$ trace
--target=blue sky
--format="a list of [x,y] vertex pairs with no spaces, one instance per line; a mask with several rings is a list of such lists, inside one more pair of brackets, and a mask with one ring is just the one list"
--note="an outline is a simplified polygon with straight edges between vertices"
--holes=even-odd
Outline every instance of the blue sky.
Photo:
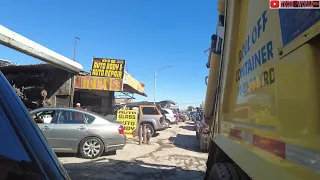
[[[73,45],[75,35],[81,39],[77,44],[77,59],[84,67],[86,71],[90,71],[92,56],[99,57],[126,59],[128,71],[132,76],[146,85],[145,92],[148,96],[147,98],[135,94],[136,100],[146,100],[153,101],[153,76],[154,70],[169,65],[175,67],[162,70],[157,73],[157,101],[170,99],[185,107],[189,105],[198,106],[205,98],[206,87],[203,79],[209,74],[205,66],[207,58],[203,51],[209,47],[211,35],[216,31],[217,12],[216,7],[217,1],[213,0],[113,0],[93,0],[89,1],[61,0],[50,1],[36,0],[19,1],[15,0],[1,2],[0,21],[2,25],[26,37],[71,59],[73,58]],[[21,64],[29,64],[41,61],[0,45],[0,59],[6,59]]]

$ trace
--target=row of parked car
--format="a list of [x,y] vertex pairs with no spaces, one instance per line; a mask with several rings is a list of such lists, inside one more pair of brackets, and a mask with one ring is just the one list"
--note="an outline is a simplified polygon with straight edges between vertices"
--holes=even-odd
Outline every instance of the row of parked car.
[[177,124],[180,120],[184,119],[182,118],[180,119],[179,113],[175,110],[170,109],[166,108],[162,108],[159,106],[152,103],[140,102],[135,102],[131,103],[128,103],[124,105],[120,105],[116,106],[110,111],[106,114],[106,118],[115,120],[116,118],[117,111],[120,109],[135,110],[139,110],[138,117],[140,125],[145,125],[148,127],[146,128],[150,130],[152,136],[158,131],[164,130],[170,126],[170,124]]
[[152,136],[157,132],[165,129],[174,123],[178,123],[179,119],[179,114],[175,110],[167,109],[161,109],[159,106],[155,105],[136,103],[131,103],[124,106],[116,106],[108,115],[104,116],[85,110],[70,108],[66,108],[50,107],[37,109],[30,112],[31,115],[36,122],[42,133],[46,138],[49,144],[55,152],[64,153],[77,153],[84,158],[98,158],[102,153],[115,151],[124,147],[126,143],[126,137],[124,134],[124,126],[116,121],[117,110],[122,109],[126,109],[131,110],[135,109],[139,111],[138,116],[140,125],[145,125],[150,131]]

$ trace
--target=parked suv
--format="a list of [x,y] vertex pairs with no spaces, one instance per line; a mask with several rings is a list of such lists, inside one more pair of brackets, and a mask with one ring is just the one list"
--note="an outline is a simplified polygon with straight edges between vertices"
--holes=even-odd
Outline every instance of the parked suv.
[[128,103],[130,104],[126,104],[125,108],[129,110],[133,110],[135,109],[139,110],[139,121],[140,125],[146,124],[147,128],[150,129],[151,133],[151,136],[153,136],[156,131],[158,131],[163,130],[167,128],[167,126],[165,122],[165,117],[161,112],[159,107],[155,105],[146,105],[139,103]]
[[168,124],[175,123],[177,124],[178,122],[178,117],[173,111],[173,110],[165,108],[164,109],[163,107],[162,112],[165,116],[165,119]]

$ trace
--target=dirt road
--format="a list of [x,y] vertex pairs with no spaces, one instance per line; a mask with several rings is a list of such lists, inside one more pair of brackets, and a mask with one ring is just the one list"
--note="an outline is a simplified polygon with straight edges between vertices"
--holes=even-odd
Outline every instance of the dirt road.
[[116,155],[103,156],[97,159],[89,160],[73,157],[58,157],[68,171],[72,179],[88,179],[93,180],[100,179],[115,180],[113,179],[124,180],[157,180],[161,179],[172,180],[187,180],[185,179],[199,180],[203,179],[207,155],[206,153],[198,152],[198,142],[196,139],[192,124],[187,122],[182,124],[182,122],[177,125],[173,125],[169,128],[163,131],[160,131],[158,136],[153,138],[150,145],[137,145],[137,143],[129,141],[123,150],[119,150]]

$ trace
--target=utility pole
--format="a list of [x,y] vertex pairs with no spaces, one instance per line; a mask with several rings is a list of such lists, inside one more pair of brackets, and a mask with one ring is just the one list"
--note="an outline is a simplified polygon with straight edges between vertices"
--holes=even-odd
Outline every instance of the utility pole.
[[81,40],[79,39],[81,38],[75,37],[74,42],[74,61],[76,61],[76,44],[77,40]]
[[156,101],[156,71],[158,70],[155,70],[154,73],[154,106],[156,103],[155,104]]

